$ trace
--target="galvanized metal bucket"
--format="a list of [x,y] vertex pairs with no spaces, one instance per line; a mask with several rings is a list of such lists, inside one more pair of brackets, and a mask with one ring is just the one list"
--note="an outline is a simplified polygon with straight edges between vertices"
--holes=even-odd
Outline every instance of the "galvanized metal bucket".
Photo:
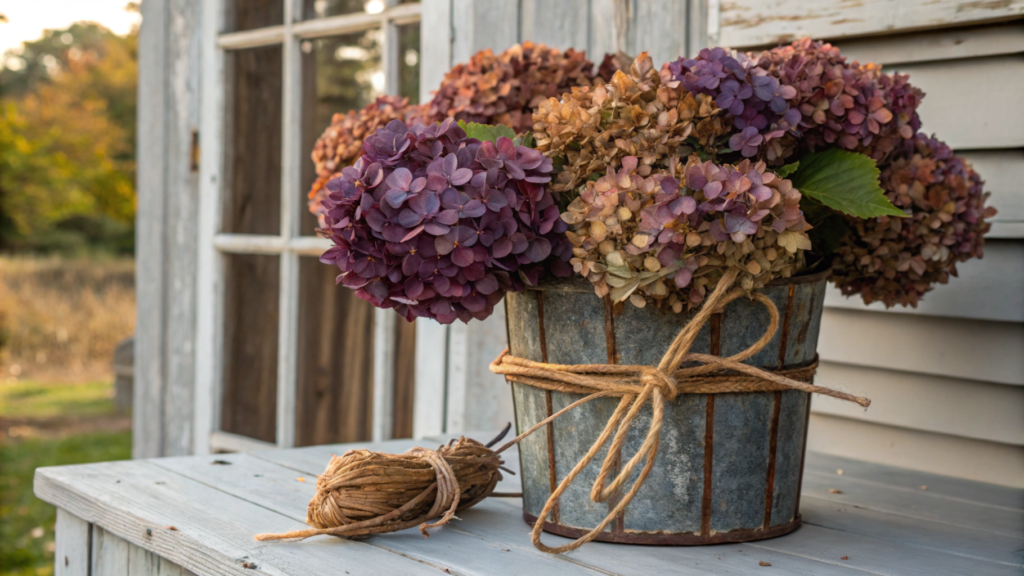
[[[692,545],[757,540],[793,532],[800,524],[799,501],[810,394],[791,390],[778,392],[683,394],[667,404],[656,462],[650,474],[624,512],[597,540],[642,544]],[[690,316],[663,311],[651,306],[640,309],[627,304],[617,316],[608,302],[595,296],[588,282],[580,280],[550,282],[522,293],[509,293],[505,299],[510,353],[530,360],[563,364],[655,364]],[[599,398],[567,413],[519,443],[525,520],[533,525],[550,495],[591,447],[618,403],[617,398]],[[770,369],[799,367],[815,361],[827,275],[827,271],[774,282],[761,290],[777,305],[783,320],[773,340],[746,363]],[[770,318],[763,306],[741,297],[705,325],[691,351],[727,356],[743,351],[764,335]],[[564,493],[544,529],[567,537],[579,537],[598,525],[618,500],[598,504],[588,497],[607,447],[588,465]],[[544,390],[513,382],[517,429],[521,432],[583,396]],[[652,416],[648,405],[634,423],[620,458],[628,459],[641,446]],[[631,486],[639,472],[639,466],[626,486]]]

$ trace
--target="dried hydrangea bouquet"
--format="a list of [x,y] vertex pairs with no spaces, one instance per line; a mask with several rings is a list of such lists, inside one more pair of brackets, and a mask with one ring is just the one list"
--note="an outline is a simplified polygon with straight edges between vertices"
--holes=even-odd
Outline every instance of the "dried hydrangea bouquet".
[[[925,95],[903,76],[884,74],[874,65],[848,61],[834,47],[805,39],[761,53],[739,53],[717,47],[657,68],[645,52],[633,61],[609,55],[598,68],[581,53],[526,43],[497,55],[484,51],[450,72],[431,103],[413,107],[396,98],[382,98],[361,111],[337,116],[313,151],[319,177],[309,197],[333,246],[321,259],[340,268],[339,282],[376,306],[394,309],[408,320],[424,316],[445,323],[488,317],[504,296],[511,348],[490,366],[512,383],[519,430],[538,429],[520,443],[525,512],[539,549],[564,551],[592,539],[633,543],[696,544],[764,538],[789,532],[799,526],[799,490],[810,392],[826,393],[866,405],[868,401],[811,385],[826,281],[869,302],[915,306],[923,294],[956,273],[956,263],[980,255],[991,215],[979,175],[943,143],[924,134],[916,109]],[[579,539],[573,544],[551,549],[540,542],[541,529]]]

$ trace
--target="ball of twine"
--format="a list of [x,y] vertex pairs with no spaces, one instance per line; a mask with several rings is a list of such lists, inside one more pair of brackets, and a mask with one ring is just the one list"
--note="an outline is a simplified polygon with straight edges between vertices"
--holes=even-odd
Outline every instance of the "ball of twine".
[[[305,539],[312,536],[326,534],[355,538],[381,533],[398,531],[418,525],[424,536],[429,536],[427,530],[448,523],[458,511],[471,507],[491,494],[501,477],[502,459],[490,447],[507,433],[509,428],[487,445],[464,437],[436,450],[414,448],[402,454],[387,454],[362,449],[349,451],[341,456],[334,456],[317,482],[317,490],[307,509],[307,523],[315,528],[281,533],[256,535],[257,540]],[[427,520],[440,517],[436,522],[428,524]]]

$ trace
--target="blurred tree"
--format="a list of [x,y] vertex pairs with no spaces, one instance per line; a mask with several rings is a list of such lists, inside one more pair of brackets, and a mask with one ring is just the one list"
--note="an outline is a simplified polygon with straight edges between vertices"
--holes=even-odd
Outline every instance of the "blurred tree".
[[64,30],[47,30],[39,41],[25,43],[19,51],[9,51],[0,70],[0,244],[3,248],[65,251],[96,247],[129,252],[133,244],[135,147],[136,65],[137,33],[121,37],[95,23],[77,23]]

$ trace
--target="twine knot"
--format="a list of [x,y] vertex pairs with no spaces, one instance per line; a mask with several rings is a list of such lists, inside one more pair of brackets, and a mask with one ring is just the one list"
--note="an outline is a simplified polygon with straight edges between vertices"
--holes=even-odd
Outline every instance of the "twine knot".
[[676,380],[672,375],[654,367],[645,367],[640,373],[639,384],[645,388],[651,386],[655,387],[660,390],[662,395],[667,401],[671,401],[675,399],[678,393],[678,385]]

